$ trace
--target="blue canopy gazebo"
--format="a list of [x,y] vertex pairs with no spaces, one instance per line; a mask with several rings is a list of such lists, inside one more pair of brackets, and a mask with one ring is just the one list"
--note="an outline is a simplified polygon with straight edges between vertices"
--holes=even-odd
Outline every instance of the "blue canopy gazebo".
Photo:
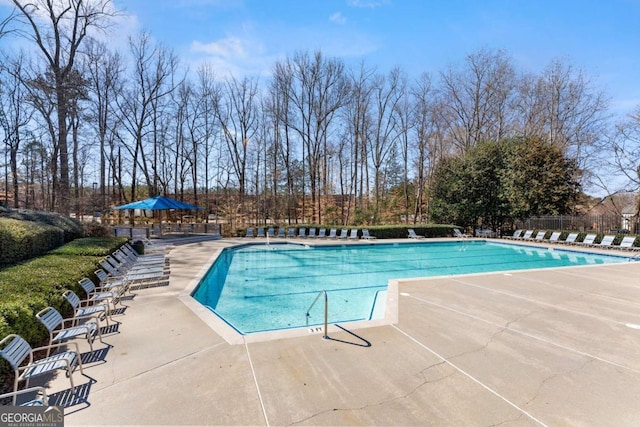
[[[129,203],[124,205],[117,206],[113,209],[122,210],[128,209],[133,210],[137,209],[146,210],[158,211],[167,210],[201,210],[200,206],[193,205],[163,196],[157,196]],[[160,230],[162,230],[162,218],[160,214]]]
[[115,209],[121,210],[128,209],[157,210],[184,209],[182,210],[200,210],[200,206],[193,205],[163,196],[154,197],[138,201],[115,207]]

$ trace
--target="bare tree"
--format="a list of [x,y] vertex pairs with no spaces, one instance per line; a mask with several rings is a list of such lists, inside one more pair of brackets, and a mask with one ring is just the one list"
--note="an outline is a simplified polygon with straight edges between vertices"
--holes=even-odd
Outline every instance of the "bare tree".
[[172,95],[176,95],[172,102],[175,106],[174,125],[174,143],[171,150],[174,154],[175,161],[174,168],[174,194],[179,195],[183,200],[186,186],[193,188],[193,183],[189,183],[196,158],[196,150],[193,148],[198,144],[193,141],[194,130],[194,123],[196,119],[194,112],[189,107],[194,96],[193,86],[187,81],[183,81]]
[[[329,140],[332,122],[336,116],[337,111],[343,106],[349,91],[349,86],[344,69],[344,63],[337,59],[326,59],[319,50],[312,57],[306,52],[297,52],[292,58],[287,60],[287,67],[290,71],[292,77],[287,96],[291,103],[291,113],[287,125],[295,132],[302,142],[302,159],[304,170],[303,175],[308,174],[312,208],[311,217],[311,222],[322,222],[321,201],[320,195],[323,172],[325,165],[324,161],[329,151]],[[303,188],[303,221],[305,217],[304,186]]]
[[10,26],[14,22],[17,15],[15,10],[12,10],[9,15],[5,17],[0,20],[0,39],[4,36],[15,31],[16,30]]
[[509,126],[506,122],[509,102],[515,82],[515,75],[510,59],[504,51],[481,50],[467,56],[463,67],[451,66],[445,72],[441,73],[441,85],[440,92],[443,108],[439,119],[446,123],[449,133],[462,153],[483,139],[494,140],[504,137]]
[[588,149],[603,132],[607,118],[608,100],[602,92],[597,90],[581,71],[575,69],[569,64],[554,60],[543,72],[540,86],[544,88],[545,110],[545,135],[541,135],[544,139],[561,147],[570,155],[575,158],[583,168],[588,157]]
[[273,122],[274,154],[277,162],[281,163],[284,170],[286,185],[286,215],[289,221],[298,221],[297,210],[299,194],[303,191],[298,191],[299,186],[303,188],[304,177],[299,174],[300,169],[298,166],[302,163],[298,160],[298,156],[302,151],[300,141],[293,136],[294,131],[288,124],[293,121],[294,111],[290,95],[293,89],[293,69],[290,61],[282,61],[275,63],[272,83],[269,88],[267,107]]
[[[175,90],[176,83],[174,78],[178,68],[178,60],[176,55],[169,50],[157,44],[153,44],[149,33],[140,33],[138,37],[130,39],[130,46],[134,63],[134,67],[130,80],[126,86],[124,96],[118,98],[118,104],[123,123],[132,141],[123,141],[126,149],[130,154],[132,162],[131,181],[131,198],[136,197],[138,167],[141,170],[151,196],[157,195],[158,171],[159,164],[158,159],[161,148],[158,141],[159,110],[161,101]],[[147,145],[148,141],[151,145],[150,153]]]
[[82,214],[81,209],[82,209],[84,192],[82,188],[83,176],[83,171],[88,157],[80,154],[86,153],[86,147],[81,147],[81,137],[80,133],[81,127],[84,121],[84,111],[83,104],[88,98],[88,81],[78,72],[74,72],[70,78],[71,85],[75,90],[69,93],[69,125],[71,133],[72,147],[72,176],[74,195],[74,210],[77,218]]
[[[23,180],[24,184],[24,207],[30,209],[37,209],[42,210],[47,209],[47,205],[52,199],[50,191],[48,176],[50,175],[50,166],[54,163],[51,159],[51,153],[41,141],[43,135],[36,135],[30,134],[22,151]],[[39,185],[39,192],[37,188]]]
[[[368,153],[369,141],[373,136],[373,110],[372,112],[375,69],[368,67],[362,62],[357,71],[350,75],[350,85],[351,91],[347,99],[344,117],[348,134],[347,141],[343,141],[340,159],[342,172],[346,172],[345,168],[349,168],[350,172],[348,184],[342,179],[341,184],[346,185],[341,193],[355,194],[355,207],[364,208],[368,202],[369,188],[369,157]],[[349,197],[349,204],[343,212],[344,219],[350,217],[351,200]],[[349,155],[344,151],[346,142],[351,149]]]
[[512,106],[517,121],[516,126],[520,134],[525,137],[545,135],[546,112],[546,107],[544,82],[538,75],[527,73],[519,77],[516,86],[516,90],[517,94]]
[[[214,166],[212,159],[215,158],[214,150],[220,150],[216,143],[215,136],[218,128],[218,124],[215,119],[215,113],[220,97],[219,89],[216,84],[215,73],[211,66],[205,64],[198,69],[197,74],[198,75],[196,88],[197,94],[194,108],[194,114],[197,118],[197,125],[193,125],[195,126],[193,139],[199,141],[196,150],[202,158],[202,162],[194,161],[195,165],[194,170],[194,182],[198,182],[198,172],[204,173],[204,194],[207,214],[211,212],[210,201],[210,193],[212,177],[217,174],[212,174],[211,170]],[[195,203],[197,204],[198,200],[196,196]]]
[[107,170],[107,162],[115,156],[113,144],[109,145],[109,140],[113,138],[110,133],[114,132],[115,125],[118,121],[116,116],[117,110],[116,99],[122,89],[122,76],[124,69],[121,56],[116,52],[110,52],[107,48],[106,44],[94,41],[88,45],[86,61],[84,68],[87,72],[87,77],[89,81],[89,90],[90,98],[89,102],[91,106],[88,110],[88,123],[94,126],[99,152],[99,202],[96,208],[101,211],[106,208],[107,185],[108,181]]
[[427,74],[422,74],[414,83],[411,90],[412,100],[413,105],[412,112],[412,123],[415,134],[415,143],[413,149],[413,156],[415,169],[414,190],[415,205],[413,211],[413,224],[424,217],[428,212],[425,208],[426,197],[425,192],[429,183],[428,178],[434,165],[435,142],[437,140],[433,110],[434,109],[432,96],[433,92],[431,76]]
[[603,183],[605,187],[611,188],[613,185],[614,193],[622,190],[637,193],[635,217],[640,216],[640,106],[638,106],[633,113],[629,114],[626,118],[617,124],[614,135],[610,139],[601,149],[605,152],[612,155],[605,156],[613,172],[610,176],[618,177],[617,182],[611,183]]
[[57,123],[56,134],[60,177],[59,188],[60,202],[59,211],[64,214],[70,214],[70,188],[67,138],[71,99],[69,91],[73,90],[70,78],[75,68],[81,45],[91,29],[104,28],[113,13],[110,0],[66,0],[62,1],[46,0],[12,0],[19,11],[19,18],[27,29],[20,34],[33,41],[42,55],[48,69],[52,73],[54,88],[54,101]]
[[236,79],[232,77],[225,80],[222,86],[220,101],[216,110],[217,118],[220,124],[223,136],[237,183],[240,197],[242,203],[247,192],[248,164],[250,156],[250,151],[257,149],[257,141],[252,141],[258,129],[258,79],[246,77],[241,80]]
[[32,65],[23,69],[23,83],[28,92],[27,100],[38,114],[34,115],[35,128],[40,130],[36,131],[38,142],[34,136],[29,142],[32,147],[38,145],[38,152],[49,152],[51,156],[51,161],[49,171],[51,175],[51,193],[46,208],[49,210],[55,210],[57,205],[57,198],[60,193],[59,189],[58,160],[59,145],[58,143],[56,121],[57,116],[55,106],[55,91],[54,93],[51,73],[41,73],[40,69],[36,68]]
[[374,210],[374,221],[377,221],[380,212],[380,203],[383,198],[384,182],[383,176],[385,164],[394,160],[393,155],[402,136],[402,124],[399,116],[401,103],[406,94],[406,79],[399,68],[393,68],[388,76],[378,75],[373,82],[373,112],[372,137],[369,141],[369,154],[371,158],[371,164],[373,168],[374,186],[373,196],[375,205]]
[[[5,165],[5,171],[9,165],[11,176],[14,207],[19,208],[19,187],[18,164],[18,155],[21,147],[21,143],[27,133],[27,127],[33,115],[33,109],[29,108],[27,100],[28,92],[24,85],[24,58],[21,54],[14,61],[4,63],[0,68],[0,126],[4,132],[3,141],[9,157],[8,165]],[[5,172],[5,200],[8,204],[8,174]]]
[[553,60],[539,76],[528,74],[521,76],[517,85],[517,93],[512,108],[517,119],[517,131],[523,135],[536,137],[558,146],[570,157],[575,159],[580,169],[581,179],[583,183],[597,176],[597,162],[600,158],[598,151],[604,142],[603,138],[607,133],[607,127],[609,123],[608,101],[603,92],[598,90],[580,70],[576,70],[572,65],[561,60]]

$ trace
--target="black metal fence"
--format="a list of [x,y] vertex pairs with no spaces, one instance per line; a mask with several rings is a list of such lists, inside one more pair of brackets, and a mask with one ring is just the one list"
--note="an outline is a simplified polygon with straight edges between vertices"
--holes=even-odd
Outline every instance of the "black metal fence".
[[174,234],[221,234],[221,225],[213,223],[172,224],[170,223],[164,223],[161,230],[159,225],[138,225],[134,227],[124,225],[114,226],[113,229],[114,236],[123,237],[128,237],[133,240],[155,237]]
[[558,230],[575,231],[589,231],[601,233],[628,234],[626,233],[638,234],[640,230],[640,222],[638,218],[631,215],[586,215],[584,216],[548,216],[534,217],[515,224],[517,228],[528,229]]

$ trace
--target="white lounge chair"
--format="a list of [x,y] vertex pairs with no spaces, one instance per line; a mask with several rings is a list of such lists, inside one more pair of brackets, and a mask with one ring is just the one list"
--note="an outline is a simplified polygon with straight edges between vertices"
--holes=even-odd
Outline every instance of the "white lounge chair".
[[421,235],[417,235],[414,230],[415,229],[408,229],[408,237],[414,239],[421,239],[425,237]]
[[[47,307],[36,314],[36,318],[45,326],[49,333],[49,345],[56,343],[62,343],[80,337],[86,339],[89,345],[91,353],[93,353],[93,342],[97,334],[100,342],[103,342],[97,315],[86,318],[81,324],[77,324],[79,319],[77,317],[64,319],[60,313],[54,307]],[[49,350],[46,355],[49,356]]]
[[80,318],[84,318],[88,316],[97,315],[105,318],[107,325],[109,325],[109,320],[111,319],[111,315],[108,304],[105,303],[90,305],[92,303],[88,300],[82,300],[72,290],[68,290],[63,293],[63,297],[72,307],[74,311],[74,317]]
[[575,232],[571,233],[570,233],[564,241],[559,241],[559,243],[570,244],[575,244],[576,242],[577,236],[578,238],[579,233]]
[[636,238],[636,236],[625,236],[618,247],[622,249],[636,251],[636,250],[640,250],[640,247],[635,247],[633,246],[635,242]]
[[129,282],[125,280],[116,278],[112,278],[104,269],[99,269],[94,272],[96,276],[100,282],[97,286],[100,291],[117,291],[121,295],[125,293],[129,288]]
[[514,231],[513,235],[509,236],[505,236],[505,238],[510,239],[519,239],[522,233],[522,229],[518,229]]
[[480,229],[475,229],[475,233],[477,237],[479,237],[490,238],[495,236],[495,232],[492,230],[491,229],[479,228]]
[[553,232],[550,237],[549,240],[549,242],[553,243],[557,243],[559,238],[561,234],[561,232]]
[[348,236],[348,229],[344,228],[346,229],[341,229],[340,235],[337,237],[340,239],[346,239]]
[[114,291],[100,291],[96,286],[90,279],[85,277],[78,282],[85,292],[87,296],[87,300],[93,303],[101,304],[102,303],[107,304],[111,308],[115,307],[119,300],[119,296],[118,292]]
[[546,230],[540,230],[536,233],[537,234],[528,240],[542,241],[543,240],[545,235],[546,235]]
[[[145,272],[145,273],[153,271],[163,272],[165,267],[165,262],[164,258],[149,259],[138,261],[121,250],[117,250],[112,254],[111,258],[117,262],[113,265],[121,264],[126,268],[128,272]],[[105,257],[110,261],[109,257]]]
[[294,238],[295,236],[295,228],[289,228],[288,231],[287,237],[290,238]]
[[358,229],[351,229],[349,233],[349,239],[357,240],[359,238],[358,235]]
[[15,405],[17,397],[21,395],[30,394],[35,394],[34,398],[19,403],[18,406],[49,406],[47,393],[45,388],[41,386],[35,386],[13,392],[6,393],[0,395],[0,401],[5,400],[3,399],[13,398],[14,404]]
[[577,245],[588,246],[589,246],[593,245],[595,240],[597,236],[597,234],[587,234],[583,240],[582,242],[576,242]]
[[[73,342],[62,343],[35,348],[31,348],[28,342],[16,334],[11,334],[0,340],[0,356],[6,360],[14,371],[14,380],[13,393],[17,392],[19,382],[25,380],[27,389],[29,387],[28,383],[31,378],[60,370],[64,370],[69,378],[72,392],[75,392],[75,388],[72,374],[76,367],[79,367],[82,374],[84,374],[77,343]],[[34,355],[43,350],[62,347],[63,346],[74,346],[76,351],[68,350],[58,352],[50,356],[39,359],[35,359]],[[16,405],[17,395],[14,395],[14,399],[13,404]]]
[[111,277],[131,282],[137,282],[158,281],[164,277],[165,277],[164,267],[158,265],[151,268],[133,268],[129,269],[112,257],[108,256],[99,262],[101,266]]
[[306,228],[303,227],[298,230],[298,237],[301,238],[306,238]]
[[518,240],[527,240],[531,239],[533,234],[534,230],[526,230],[524,234],[520,237],[516,238]]
[[145,266],[141,265],[136,267],[133,262],[129,260],[121,253],[118,254],[116,250],[112,255],[105,256],[105,260],[117,269],[124,273],[134,270],[138,273],[144,271],[146,272],[152,270],[164,270],[164,264],[158,264]]
[[316,232],[316,228],[313,227],[309,229],[308,237],[311,238],[315,238],[317,237]]
[[328,238],[336,238],[337,236],[337,229],[335,228],[331,228],[330,231]]
[[363,229],[362,232],[363,236],[361,237],[364,239],[370,240],[372,239],[376,239],[376,237],[371,235],[368,229]]
[[601,243],[595,243],[590,246],[595,247],[608,247],[612,245],[614,240],[615,240],[615,236],[613,235],[605,235],[600,242]]
[[112,254],[114,258],[124,265],[130,270],[134,269],[141,270],[163,270],[168,267],[167,259],[163,253],[140,255],[132,248],[128,247],[128,245],[124,245]]
[[137,254],[139,253],[128,243],[126,243],[120,247],[120,251],[121,250],[131,257],[137,262],[147,262],[156,261],[161,259],[164,260],[166,255],[163,253]]
[[319,231],[318,236],[316,237],[321,238],[326,238],[326,229],[324,228],[320,228]]
[[462,233],[458,228],[454,228],[453,231],[455,237],[460,238],[465,238],[469,237],[469,235],[465,233]]

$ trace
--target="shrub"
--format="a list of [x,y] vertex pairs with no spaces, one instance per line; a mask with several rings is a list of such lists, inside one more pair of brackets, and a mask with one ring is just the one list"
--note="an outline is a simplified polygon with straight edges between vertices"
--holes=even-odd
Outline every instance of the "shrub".
[[46,224],[29,221],[24,221],[8,218],[0,218],[0,266],[14,263],[40,255],[63,244],[64,242],[64,233],[60,228]]
[[20,210],[11,209],[0,212],[1,217],[24,221],[28,221],[34,223],[41,223],[56,227],[62,230],[64,234],[64,242],[68,242],[83,236],[83,228],[80,222],[68,217],[56,213],[21,209]]
[[[336,228],[339,236],[342,229],[348,229],[358,228],[360,237],[362,234],[361,228],[368,228],[371,234],[379,239],[389,239],[408,238],[408,228],[413,228],[417,234],[431,238],[452,236],[454,225],[427,224],[429,225],[392,225],[363,227],[353,226],[309,225],[305,225],[285,226],[287,230],[290,228],[295,228],[295,234],[298,235],[300,228],[306,228],[308,233],[310,227],[316,228],[316,232],[321,228],[325,228],[327,237],[331,228]],[[237,235],[242,236],[246,236],[246,229],[237,229]]]
[[[24,337],[33,337],[32,343],[39,343],[38,338],[42,339],[46,338],[46,331],[42,330],[38,332],[39,324],[35,318],[35,313],[47,306],[53,306],[65,315],[70,309],[61,296],[65,289],[71,289],[83,298],[84,294],[78,282],[81,278],[88,277],[95,279],[94,273],[103,257],[118,248],[127,239],[117,238],[104,238],[100,239],[88,238],[75,241],[45,256],[40,257],[0,270],[0,293],[3,297],[0,301],[0,338],[10,333],[16,333]],[[20,313],[29,313],[26,317]]]
[[111,229],[107,226],[97,222],[98,221],[93,221],[90,223],[85,225],[84,230],[84,235],[87,237],[106,237],[111,235]]
[[372,235],[379,239],[389,239],[408,238],[408,229],[412,228],[418,235],[422,235],[428,238],[444,237],[451,236],[453,232],[454,225],[429,224],[427,225],[403,225],[367,227]]
[[77,239],[69,243],[50,252],[51,255],[84,256],[105,256],[110,254],[116,249],[123,245],[128,239],[125,237],[85,237],[87,238]]

